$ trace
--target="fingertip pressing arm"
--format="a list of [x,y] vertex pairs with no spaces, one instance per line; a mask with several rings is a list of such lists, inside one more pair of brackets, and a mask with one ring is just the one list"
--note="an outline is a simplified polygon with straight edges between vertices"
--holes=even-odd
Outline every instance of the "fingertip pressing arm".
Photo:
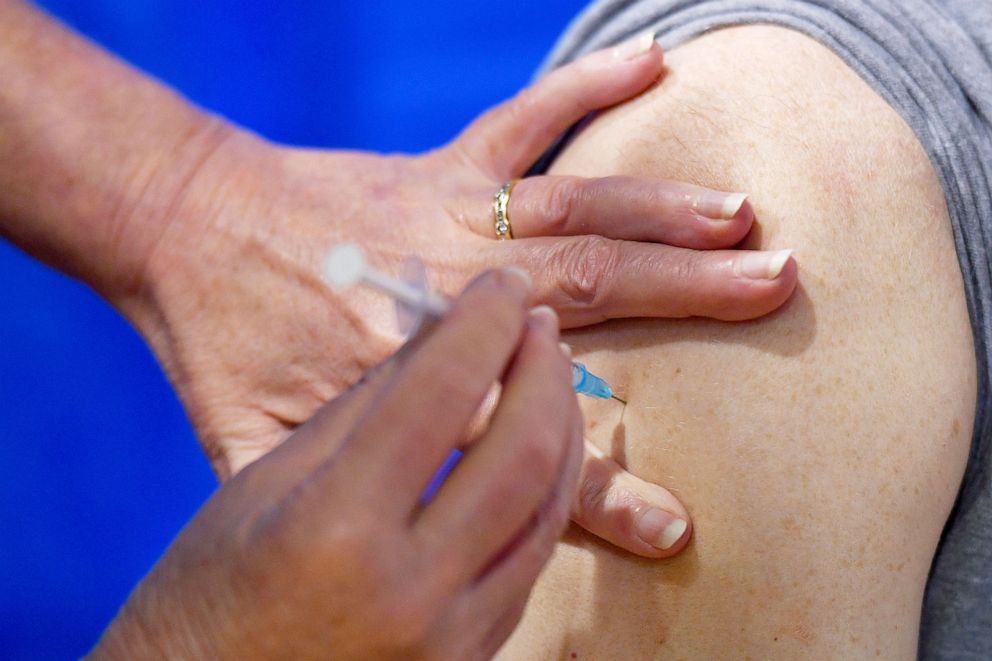
[[692,534],[691,519],[686,509],[672,493],[660,486],[645,481],[631,474],[587,440],[577,496],[573,505],[572,520],[589,532],[631,553],[650,558],[665,558],[675,555],[685,548]]

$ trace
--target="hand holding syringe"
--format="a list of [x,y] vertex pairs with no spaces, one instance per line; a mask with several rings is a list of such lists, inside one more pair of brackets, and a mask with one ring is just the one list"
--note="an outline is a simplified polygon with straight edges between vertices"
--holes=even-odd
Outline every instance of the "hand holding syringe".
[[[390,296],[396,301],[399,311],[412,320],[410,332],[414,332],[425,319],[437,320],[444,316],[450,308],[449,301],[428,289],[425,282],[413,283],[390,277],[368,265],[360,248],[354,244],[340,244],[330,251],[325,266],[325,279],[334,289],[343,290],[361,283],[376,289]],[[582,363],[572,362],[572,385],[575,392],[599,399],[614,399],[626,405],[626,401],[615,396],[610,385],[604,380],[594,375]]]

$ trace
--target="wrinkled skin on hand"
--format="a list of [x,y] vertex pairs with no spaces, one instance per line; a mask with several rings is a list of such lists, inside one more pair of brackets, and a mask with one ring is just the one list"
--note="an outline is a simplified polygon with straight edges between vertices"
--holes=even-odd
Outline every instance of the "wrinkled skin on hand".
[[[196,167],[177,195],[144,205],[169,218],[169,224],[142,261],[137,285],[114,301],[146,336],[177,389],[219,477],[228,478],[281,443],[318,408],[353,383],[398,345],[392,303],[380,294],[359,289],[335,294],[320,279],[328,248],[344,240],[361,244],[374,266],[395,274],[404,258],[415,253],[425,262],[432,288],[451,294],[486,267],[517,265],[532,275],[536,301],[554,307],[566,329],[615,317],[704,315],[733,320],[760,316],[783,304],[796,284],[796,266],[791,260],[772,277],[742,276],[739,251],[712,249],[736,245],[750,229],[754,214],[743,197],[728,205],[728,194],[682,184],[619,177],[595,180],[566,177],[534,177],[519,182],[508,206],[515,236],[513,241],[494,241],[491,200],[501,183],[522,174],[559,133],[591,110],[615,104],[642,91],[661,75],[662,51],[652,43],[633,57],[629,45],[597,53],[552,74],[511,101],[487,113],[447,147],[417,157],[281,148],[216,120],[188,138],[189,151],[198,154]],[[647,499],[687,521],[689,516],[671,493],[627,475],[610,458],[589,456],[582,475],[596,478],[596,487],[579,489],[586,501],[576,503],[574,519],[598,535],[642,555],[661,557],[679,551],[690,535],[670,549],[658,549],[631,533]],[[605,498],[620,477],[642,491],[637,498]],[[608,510],[617,501],[625,504],[622,513]]]
[[[566,525],[582,458],[582,418],[570,386],[569,364],[559,347],[558,319],[547,306],[531,310],[527,278],[504,270],[483,275],[456,301],[451,314],[343,395],[328,404],[278,448],[231,479],[205,505],[135,591],[93,652],[96,659],[170,658],[237,659],[489,659],[518,622],[532,586]],[[455,446],[466,447],[464,459],[429,504],[420,504],[420,495],[442,458]],[[473,415],[496,380],[503,388],[489,428],[470,442],[465,434]],[[474,348],[481,343],[491,348],[484,354]]]

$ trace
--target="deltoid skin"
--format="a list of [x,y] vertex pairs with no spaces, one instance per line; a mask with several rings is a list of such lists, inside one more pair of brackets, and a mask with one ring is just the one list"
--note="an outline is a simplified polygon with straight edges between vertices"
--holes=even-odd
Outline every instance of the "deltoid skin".
[[588,176],[640,174],[750,192],[759,225],[745,246],[796,250],[801,285],[784,309],[755,322],[737,325],[702,320],[613,322],[567,336],[578,358],[621,389],[630,403],[621,425],[615,405],[584,402],[588,436],[638,475],[674,490],[693,516],[693,542],[680,556],[661,562],[632,559],[573,530],[540,579],[521,626],[503,651],[503,658],[746,658],[912,658],[916,655],[923,591],[941,531],[957,495],[970,446],[977,391],[975,353],[964,288],[942,186],[920,142],[896,111],[830,50],[797,32],[765,25],[715,31],[667,52],[668,71],[658,88],[593,120],[561,153],[550,172]]

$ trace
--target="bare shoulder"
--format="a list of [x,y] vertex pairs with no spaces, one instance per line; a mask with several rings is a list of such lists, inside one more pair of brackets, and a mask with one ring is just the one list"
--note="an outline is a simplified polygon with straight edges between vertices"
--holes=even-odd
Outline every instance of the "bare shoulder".
[[760,225],[748,240],[749,247],[793,248],[800,267],[800,288],[784,309],[755,322],[731,324],[701,320],[612,322],[577,333],[569,340],[595,370],[624,388],[630,403],[622,427],[611,408],[587,407],[587,433],[637,474],[675,489],[694,517],[695,538],[688,550],[672,562],[646,563],[621,556],[576,532],[562,547],[540,583],[521,629],[506,649],[514,659],[536,650],[583,650],[598,658],[627,651],[628,656],[802,658],[913,657],[925,578],[942,528],[957,492],[970,442],[976,391],[973,341],[943,191],[919,142],[900,116],[832,52],[808,37],[780,27],[753,26],[714,31],[667,54],[668,74],[652,91],[595,119],[562,154],[552,171],[579,175],[636,174],[683,180],[750,194]]

